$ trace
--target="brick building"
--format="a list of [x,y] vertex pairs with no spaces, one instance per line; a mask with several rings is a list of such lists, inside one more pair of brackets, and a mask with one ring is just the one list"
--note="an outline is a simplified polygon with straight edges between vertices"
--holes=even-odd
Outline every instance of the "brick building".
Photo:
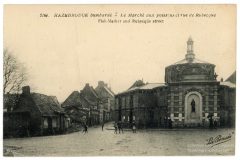
[[127,90],[115,96],[115,106],[116,121],[122,121],[126,123],[132,123],[134,120],[139,126],[156,127],[160,127],[167,126],[168,121],[171,121],[174,127],[184,127],[208,126],[209,120],[209,116],[212,116],[217,121],[219,125],[225,126],[230,124],[234,125],[235,109],[235,95],[236,85],[229,81],[222,82],[216,81],[217,75],[215,72],[215,65],[195,58],[193,47],[194,42],[190,36],[187,42],[187,52],[184,59],[165,68],[165,83],[159,84],[150,84],[152,83],[145,84],[139,81]]

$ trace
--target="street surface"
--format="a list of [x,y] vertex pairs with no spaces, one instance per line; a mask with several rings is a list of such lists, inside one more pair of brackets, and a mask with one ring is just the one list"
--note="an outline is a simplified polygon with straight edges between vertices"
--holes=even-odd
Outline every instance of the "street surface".
[[[177,130],[175,129],[171,130],[153,129],[138,130],[137,133],[133,133],[129,129],[120,134],[114,134],[114,130],[108,130],[105,128],[113,129],[113,123],[109,123],[104,125],[104,131],[102,131],[101,126],[90,127],[87,133],[77,132],[69,134],[52,136],[36,137],[25,138],[3,139],[3,149],[13,153],[13,155],[18,157],[27,156],[52,156],[56,157],[63,156],[158,156],[191,155],[234,155],[235,134],[234,129],[217,129],[213,130],[205,129],[181,129]],[[212,137],[214,138],[218,136],[217,140],[213,143],[206,145]]]

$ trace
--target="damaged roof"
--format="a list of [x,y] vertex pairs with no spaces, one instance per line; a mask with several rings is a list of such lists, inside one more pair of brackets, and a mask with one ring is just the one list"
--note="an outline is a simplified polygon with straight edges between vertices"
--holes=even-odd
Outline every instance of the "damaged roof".
[[44,117],[45,116],[53,116],[57,114],[58,113],[60,113],[64,111],[62,110],[56,97],[54,96],[48,96],[43,94],[35,93],[31,93],[30,95],[33,100],[35,104],[38,108]]

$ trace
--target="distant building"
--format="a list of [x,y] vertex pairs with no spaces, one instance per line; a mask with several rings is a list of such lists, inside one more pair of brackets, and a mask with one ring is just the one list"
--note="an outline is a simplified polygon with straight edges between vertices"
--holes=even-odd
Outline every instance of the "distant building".
[[236,87],[234,83],[234,77],[229,79],[233,82],[222,82],[217,81],[217,75],[215,72],[215,65],[195,58],[193,47],[193,41],[190,36],[187,42],[187,53],[184,59],[165,68],[165,83],[153,84],[149,83],[145,85],[141,80],[135,82],[132,87],[125,91],[116,95],[115,98],[115,107],[116,121],[122,121],[126,123],[132,123],[134,120],[139,126],[148,127],[167,127],[170,123],[175,127],[195,127],[200,126],[205,127],[209,125],[209,117],[212,117],[218,121],[218,125],[225,126],[233,125],[233,117],[235,117],[235,105]]
[[235,124],[236,118],[235,120],[236,114],[236,84],[235,86],[236,80],[236,70],[232,75],[223,82],[220,82],[219,95],[219,99],[221,99],[220,104],[220,111],[221,109],[220,116],[220,124],[224,125],[224,126],[228,125],[229,126],[235,126]]
[[84,94],[77,91],[73,91],[71,95],[62,103],[62,107],[69,116],[71,118],[71,122],[73,123],[77,122],[78,123],[84,124],[86,123],[90,126],[95,124],[99,124],[99,115],[98,104],[91,101],[87,98]]
[[97,94],[93,88],[92,86],[91,86],[87,83],[84,88],[80,92],[76,91],[72,92],[72,93],[61,105],[71,118],[72,122],[82,123],[82,124],[86,123],[90,126],[92,125],[99,124],[99,118],[100,114],[99,107],[99,99]]
[[99,81],[98,84],[98,85],[95,89],[96,92],[99,98],[100,104],[100,108],[99,106],[100,112],[100,121],[103,122],[113,121],[115,117],[115,108],[114,106],[115,96],[111,89],[112,88],[109,88],[107,84],[106,85],[103,81]]
[[226,82],[230,82],[234,84],[236,84],[236,70],[231,76],[226,79]]
[[57,99],[55,96],[48,96],[43,94],[35,93],[30,93],[30,88],[30,86],[23,87],[23,92],[19,97],[15,106],[9,111],[4,113],[4,134],[13,134],[17,135],[19,131],[24,129],[27,134],[31,135],[37,135],[52,134],[64,132],[68,125],[68,121],[67,117],[61,108]]

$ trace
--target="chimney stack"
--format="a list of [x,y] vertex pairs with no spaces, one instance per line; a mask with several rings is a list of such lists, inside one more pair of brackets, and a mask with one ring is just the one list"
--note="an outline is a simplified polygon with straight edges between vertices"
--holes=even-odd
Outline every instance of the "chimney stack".
[[103,87],[104,85],[104,81],[98,81],[98,86]]
[[22,93],[26,95],[30,94],[30,87],[29,86],[25,86],[23,87],[22,88]]

